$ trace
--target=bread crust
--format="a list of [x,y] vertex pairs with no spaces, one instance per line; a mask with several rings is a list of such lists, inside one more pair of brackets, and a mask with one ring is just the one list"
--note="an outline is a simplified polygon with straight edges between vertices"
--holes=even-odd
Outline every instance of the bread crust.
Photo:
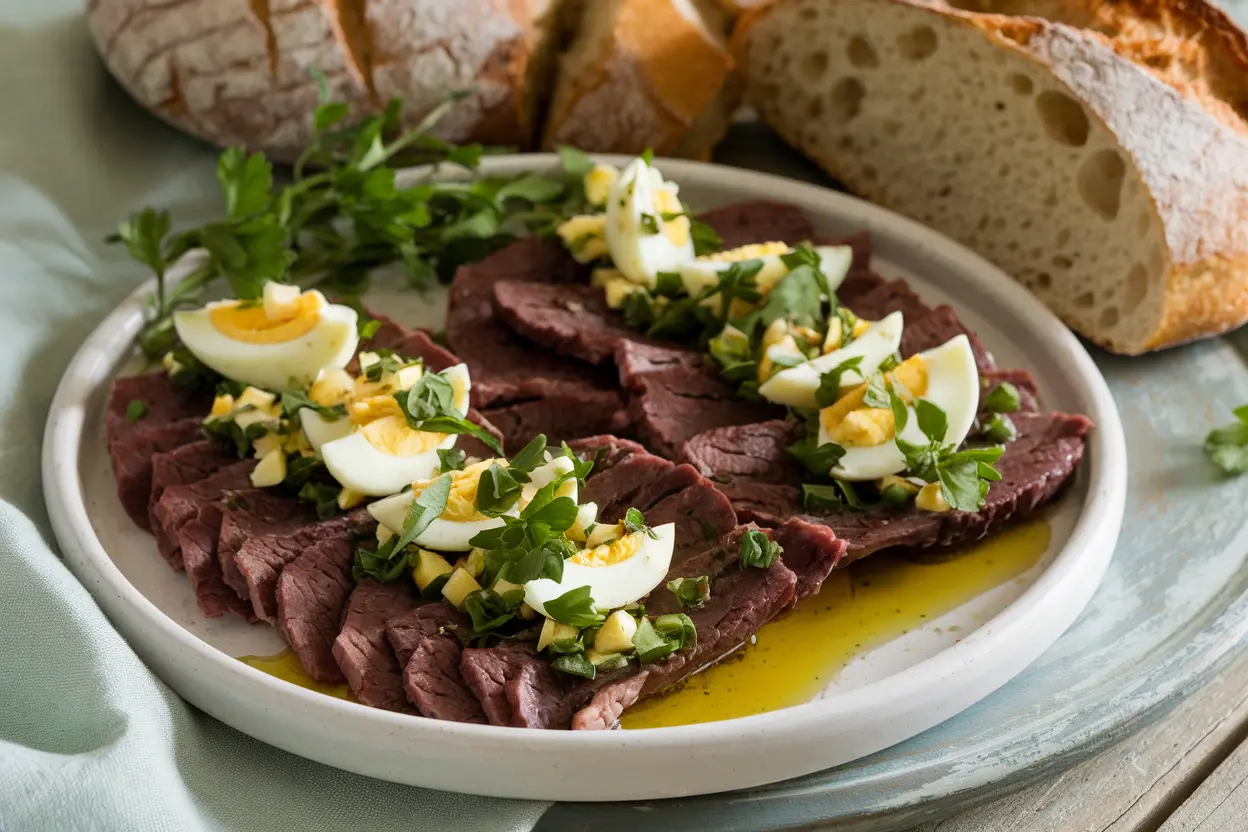
[[528,149],[534,146],[537,129],[527,85],[531,57],[541,47],[538,21],[551,0],[166,0],[97,0],[88,9],[88,25],[109,70],[138,101],[173,124],[217,145],[242,145],[288,163],[297,157],[310,141],[318,88],[311,70],[324,72],[331,96],[350,105],[353,117],[380,111],[392,96],[405,99],[404,126],[414,125],[451,90],[473,86],[476,90],[439,126],[438,135],[453,141],[474,140]]
[[[1175,68],[1137,64],[1130,56],[1147,54],[1148,43],[1128,15],[1151,15],[1172,25],[1205,26],[1201,54],[1224,72],[1228,66],[1244,67],[1248,79],[1248,55],[1244,35],[1220,12],[1204,3],[1187,0],[1131,0],[1115,4],[1114,14],[1107,16],[1091,2],[1064,2],[1067,9],[1079,6],[1101,15],[1099,24],[1130,34],[1116,41],[1099,32],[1039,18],[970,12],[920,0],[878,0],[882,3],[907,6],[977,30],[1000,47],[1024,55],[1056,78],[1109,128],[1140,174],[1164,233],[1165,253],[1160,314],[1152,333],[1127,341],[1104,332],[1086,331],[1087,336],[1115,351],[1136,354],[1222,333],[1248,321],[1248,127],[1233,103],[1213,96],[1228,87],[1194,76],[1173,83],[1166,75]],[[739,22],[732,43],[749,82],[750,68],[744,58],[751,29],[794,0],[777,0],[772,5],[747,12]],[[859,176],[857,171],[826,158],[819,161],[832,174],[869,199],[886,202],[882,186]],[[1046,4],[1014,2],[1014,7]],[[785,125],[772,124],[785,134]],[[767,107],[758,106],[766,119]]]
[[[730,52],[677,10],[671,0],[622,0],[608,35],[602,38],[591,64],[579,68],[565,64],[546,127],[543,145],[548,148],[563,143],[601,152],[638,153],[649,147],[662,156],[674,153],[695,122],[725,88],[734,66]],[[712,140],[722,135],[728,124],[706,130]]]

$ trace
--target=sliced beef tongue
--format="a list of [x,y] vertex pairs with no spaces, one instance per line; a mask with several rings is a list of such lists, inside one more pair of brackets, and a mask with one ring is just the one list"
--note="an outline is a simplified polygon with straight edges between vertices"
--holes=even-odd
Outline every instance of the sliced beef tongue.
[[315,510],[311,504],[271,489],[248,488],[223,494],[224,506],[218,549],[224,580],[243,598],[249,597],[249,588],[235,561],[236,554],[249,539],[292,534],[317,522]]
[[[250,488],[250,474],[256,464],[254,460],[241,460],[231,453],[232,462],[200,479],[184,484],[170,484],[162,490],[159,498],[152,505],[149,513],[158,550],[175,569],[184,568],[184,557],[179,538],[182,529],[197,518],[205,505],[220,500],[222,491]],[[201,443],[194,443],[183,448],[193,448]],[[157,455],[159,473],[161,455]]]
[[306,672],[315,680],[327,684],[341,684],[344,679],[332,651],[346,605],[354,583],[351,573],[356,545],[348,537],[319,541],[298,555],[281,570],[276,586],[277,624],[279,630]]
[[415,713],[415,709],[408,703],[403,684],[402,669],[387,637],[386,626],[388,621],[411,610],[417,604],[408,581],[384,584],[368,579],[358,584],[351,594],[339,633],[333,645],[332,652],[353,695],[361,704],[406,713]]
[[280,619],[276,594],[279,577],[285,566],[309,548],[332,541],[352,541],[375,532],[376,522],[365,508],[361,507],[345,515],[293,528],[274,529],[266,533],[250,535],[236,550],[233,557],[234,566],[244,583],[256,614],[261,619],[274,624]]
[[701,214],[698,219],[712,228],[723,240],[723,248],[730,249],[753,243],[777,241],[793,244],[811,240],[815,232],[807,216],[797,207],[789,204],[759,200],[733,204]]
[[629,426],[629,417],[623,394],[619,390],[590,388],[573,394],[558,394],[486,409],[482,415],[503,435],[505,448],[518,450],[539,434],[544,434],[553,443],[605,432],[623,431]]
[[578,701],[585,701],[589,695],[579,693],[586,685],[566,677],[561,678],[537,652],[532,643],[508,643],[496,647],[464,649],[460,665],[463,678],[478,700],[489,723],[493,725],[530,728],[567,728]]
[[521,338],[494,315],[493,286],[502,280],[542,283],[575,283],[583,277],[581,269],[557,240],[530,238],[512,244],[477,263],[460,268],[451,286],[446,335],[454,351],[468,365],[473,382],[473,403],[480,408],[557,395],[575,396],[616,387],[610,371],[596,370],[579,361],[554,354]]
[[[203,493],[214,499],[222,488],[244,488],[250,486],[245,476],[255,465],[254,461],[241,460],[235,450],[207,440],[202,440],[184,445],[171,451],[154,454],[152,458],[152,482],[148,514],[150,528],[156,539],[159,552],[176,569],[182,569],[182,561],[177,541],[177,532],[181,525],[194,518],[203,499],[198,491],[191,491],[189,487],[211,478],[220,471],[231,470],[231,476],[213,482],[217,492],[209,490]],[[171,490],[174,496],[165,501],[165,493]]]
[[644,447],[635,441],[611,435],[598,435],[585,437],[567,442],[570,449],[584,459],[591,460],[595,463],[590,476],[597,475],[636,454],[648,454]]
[[734,388],[719,379],[717,371],[704,356],[691,349],[657,346],[625,341],[619,344],[616,355],[621,381],[630,394],[630,415],[635,423],[638,436],[653,451],[667,458],[676,459],[685,441],[704,431],[725,426],[754,423],[783,415],[783,409],[769,403],[748,401],[739,397]]
[[197,516],[179,529],[177,537],[188,577],[200,608],[207,618],[215,618],[232,612],[250,624],[257,620],[250,601],[239,596],[237,592],[225,583],[219,559],[218,548],[224,505],[218,492],[216,499],[209,500],[200,507]]
[[493,286],[495,313],[516,332],[533,342],[565,355],[596,365],[612,362],[618,343],[623,340],[654,343],[626,324],[623,315],[607,306],[602,289],[588,285],[565,285],[501,281]]
[[388,620],[386,626],[387,637],[403,670],[403,686],[409,702],[416,706],[422,716],[459,722],[486,723],[486,717],[478,700],[467,684],[461,671],[462,645],[455,633],[455,629],[471,627],[470,619],[444,601],[425,605]]

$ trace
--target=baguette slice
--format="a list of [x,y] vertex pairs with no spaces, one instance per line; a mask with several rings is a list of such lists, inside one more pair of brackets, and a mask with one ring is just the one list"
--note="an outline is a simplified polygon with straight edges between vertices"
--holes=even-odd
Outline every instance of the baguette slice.
[[1226,331],[1248,320],[1248,52],[1243,35],[1218,11],[1197,1],[968,0],[979,8],[1047,15],[1051,19],[976,12],[909,0],[782,0],[745,14],[733,37],[751,103],[783,137],[859,194],[922,221],[973,248],[1029,287],[1075,329],[1117,353],[1139,353]]
[[729,22],[722,10],[712,4],[699,4],[692,0],[588,0],[567,53],[563,57],[544,136],[543,146],[572,145],[591,151],[635,154],[651,147],[658,155],[706,156],[726,131],[739,99],[739,89],[732,76],[733,61],[723,37]]
[[218,146],[241,145],[281,161],[294,161],[311,139],[319,89],[313,71],[323,73],[332,98],[349,103],[353,118],[383,109],[392,96],[404,100],[403,125],[414,126],[452,91],[471,87],[475,90],[440,123],[437,134],[452,141],[477,141],[533,148],[553,77],[553,53],[557,51],[562,0],[318,0],[92,0],[87,10],[89,29],[110,71],[137,101],[172,123]]

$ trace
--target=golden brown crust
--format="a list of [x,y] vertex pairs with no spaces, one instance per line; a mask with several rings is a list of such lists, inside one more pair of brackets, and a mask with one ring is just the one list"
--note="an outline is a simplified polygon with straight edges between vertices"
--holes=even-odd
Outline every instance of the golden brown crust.
[[[1033,17],[971,12],[924,0],[881,0],[917,8],[983,31],[1003,48],[1015,50],[1047,69],[1106,124],[1139,172],[1164,231],[1164,252],[1158,251],[1163,278],[1159,317],[1152,332],[1128,341],[1092,331],[1086,334],[1116,351],[1135,354],[1225,332],[1248,321],[1248,127],[1241,115],[1248,103],[1248,51],[1244,36],[1221,12],[1197,0],[1125,0],[1101,4],[1088,0],[1007,0],[995,4],[1036,14],[1042,10],[1071,24]],[[831,155],[819,160],[828,172],[871,200],[886,201],[882,183],[871,183]],[[731,40],[735,54],[742,60],[752,29],[791,0],[781,0],[743,15]],[[1177,30],[1192,36],[1185,47],[1159,53]],[[1173,55],[1169,64],[1149,57],[1160,54]],[[1080,9],[1087,28],[1074,28]]]
[[696,120],[722,90],[734,66],[727,48],[712,41],[702,29],[682,15],[669,0],[621,0],[613,25],[598,47],[593,64],[565,73],[547,124],[543,145],[572,144],[591,151],[637,153],[649,147],[662,156],[674,153]]

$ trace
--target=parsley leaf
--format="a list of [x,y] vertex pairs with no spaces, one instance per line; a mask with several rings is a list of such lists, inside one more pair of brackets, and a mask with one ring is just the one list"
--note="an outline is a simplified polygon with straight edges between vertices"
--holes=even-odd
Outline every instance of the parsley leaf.
[[656,235],[660,233],[660,226],[659,221],[656,216],[648,213],[641,213],[639,220],[640,227],[645,235]]
[[557,598],[544,604],[546,615],[558,622],[579,628],[594,627],[601,625],[606,618],[596,610],[588,585],[570,590]]
[[696,627],[687,615],[680,613],[660,616],[652,622],[648,617],[642,616],[633,639],[637,657],[643,665],[666,658],[687,646],[691,648],[696,646],[697,638]]
[[697,609],[702,607],[710,597],[709,580],[708,576],[703,576],[684,578],[677,578],[667,583],[667,587],[675,596],[683,608],[690,609]]
[[786,452],[800,463],[807,471],[817,476],[827,476],[832,469],[837,465],[846,452],[844,447],[836,443],[817,444],[817,432],[809,430],[805,438],[786,447]]
[[296,390],[282,391],[280,398],[282,413],[285,418],[291,418],[300,410],[306,408],[313,411],[327,420],[336,421],[346,416],[346,407],[340,404],[331,406],[322,406],[311,400],[304,391]]
[[635,508],[629,508],[626,513],[622,522],[625,530],[630,534],[639,532],[643,532],[652,539],[658,539],[657,534],[645,523],[645,519],[641,511]]
[[1004,380],[991,390],[984,398],[982,406],[985,411],[995,413],[1008,413],[1017,412],[1021,406],[1021,396],[1016,386]]
[[454,389],[442,374],[426,373],[408,390],[393,395],[410,427],[415,430],[447,434],[467,434],[479,440],[496,453],[502,454],[501,444],[492,434],[468,420],[454,405]]
[[146,403],[139,399],[133,399],[128,404],[125,413],[125,420],[129,423],[133,424],[143,418],[147,414],[148,410]]
[[559,656],[552,661],[550,665],[553,669],[569,674],[592,680],[596,675],[597,669],[583,654],[577,653]]
[[469,614],[475,634],[480,635],[496,630],[514,618],[524,600],[524,590],[513,590],[500,594],[491,589],[480,589],[465,596],[463,603],[465,611]]
[[513,471],[518,471],[527,474],[545,462],[545,456],[547,448],[547,437],[543,434],[539,434],[517,453],[512,458],[508,466]]
[[779,544],[772,540],[763,532],[757,529],[751,529],[743,534],[740,544],[739,555],[739,562],[742,569],[751,567],[760,568],[766,568],[772,565],[776,557],[783,553],[783,549]]
[[437,453],[439,460],[439,469],[440,473],[463,470],[466,460],[466,454],[462,449],[456,448],[438,449]]
[[834,485],[802,484],[802,504],[804,509],[811,512],[834,511],[842,509],[844,506],[839,489]]
[[991,441],[998,443],[1005,443],[1010,442],[1017,438],[1017,430],[1012,421],[1008,416],[1002,413],[994,413],[989,419],[982,424],[981,429],[982,434]]
[[511,510],[521,494],[523,485],[508,469],[497,463],[493,463],[480,476],[475,505],[477,511],[487,516],[494,517],[500,516]]
[[409,504],[401,533],[391,538],[375,552],[361,548],[357,550],[352,574],[357,582],[370,577],[385,583],[393,582],[402,573],[408,562],[406,548],[445,510],[453,481],[449,474],[442,474]]
[[1235,409],[1233,413],[1238,421],[1215,429],[1208,434],[1204,444],[1204,450],[1209,459],[1225,474],[1240,474],[1248,472],[1248,404]]
[[820,409],[832,406],[840,397],[842,386],[842,378],[846,372],[858,369],[863,359],[863,356],[853,356],[841,362],[834,368],[821,374],[819,386],[816,392],[816,403]]

